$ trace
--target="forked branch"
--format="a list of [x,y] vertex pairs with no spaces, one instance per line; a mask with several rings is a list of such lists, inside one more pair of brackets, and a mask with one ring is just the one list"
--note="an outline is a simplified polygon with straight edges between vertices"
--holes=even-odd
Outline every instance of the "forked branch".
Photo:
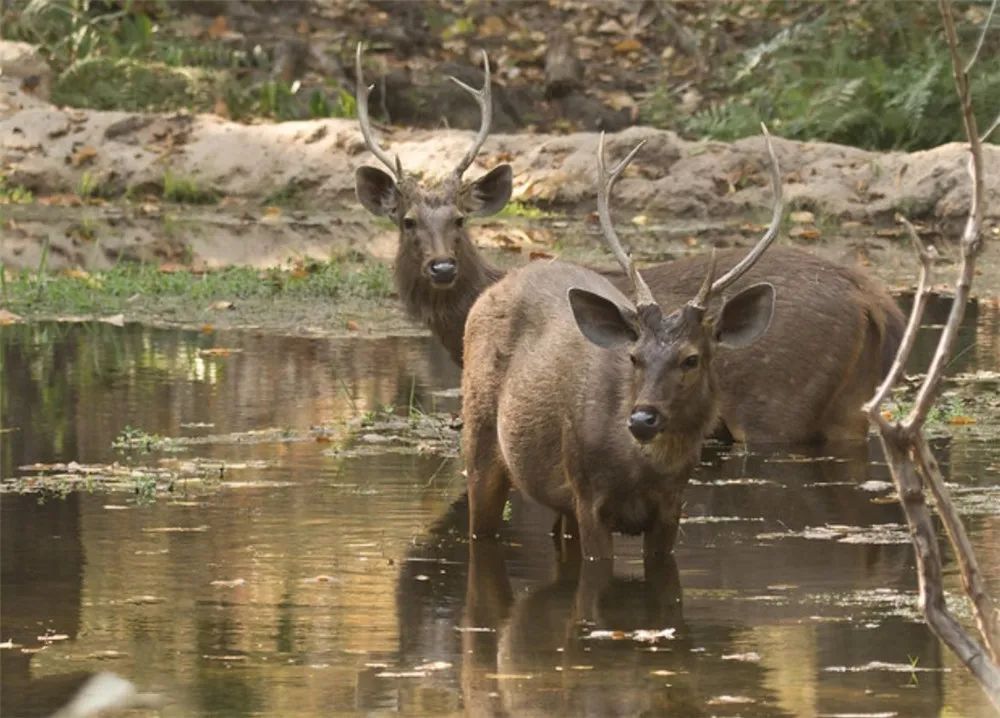
[[921,267],[913,304],[905,331],[898,350],[891,367],[872,399],[864,405],[864,410],[869,416],[870,420],[884,428],[889,426],[881,411],[881,406],[899,379],[911,353],[930,294],[932,270],[938,255],[933,245],[925,246],[912,224],[900,214],[897,218],[905,226],[920,260]]
[[[916,555],[921,605],[929,626],[954,654],[960,658],[984,690],[994,706],[1000,711],[1000,640],[997,611],[986,589],[970,542],[921,429],[939,391],[944,368],[949,361],[969,296],[977,257],[982,250],[983,166],[981,139],[977,130],[968,75],[980,51],[982,36],[968,64],[960,59],[950,0],[938,0],[952,62],[954,78],[969,146],[970,208],[960,243],[961,259],[952,306],[928,372],[918,392],[913,410],[900,422],[891,425],[880,413],[881,405],[900,376],[924,312],[932,258],[907,222],[921,258],[921,276],[908,325],[890,372],[864,409],[878,430],[910,531]],[[956,556],[982,643],[973,638],[948,610],[945,600],[937,536],[925,496],[925,489],[930,490]]]

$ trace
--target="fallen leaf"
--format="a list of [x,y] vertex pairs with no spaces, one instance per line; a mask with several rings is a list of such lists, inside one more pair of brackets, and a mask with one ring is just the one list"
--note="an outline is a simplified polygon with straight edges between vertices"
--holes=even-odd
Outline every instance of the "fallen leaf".
[[813,213],[808,211],[795,211],[790,213],[789,217],[792,222],[798,224],[811,224],[815,222],[815,217]]
[[224,15],[218,15],[213,21],[209,27],[207,33],[210,38],[214,39],[218,39],[224,36],[229,31],[227,20]]
[[37,202],[41,205],[48,206],[57,206],[70,207],[81,206],[83,203],[81,198],[74,194],[53,194],[37,198]]
[[235,304],[231,301],[225,300],[215,301],[211,306],[210,304],[210,309],[215,310],[231,310],[235,308]]
[[70,161],[73,167],[79,167],[93,160],[98,155],[96,148],[89,145],[85,145],[74,151],[71,156]]
[[490,37],[495,37],[504,35],[507,31],[506,23],[499,17],[495,15],[490,15],[483,19],[479,24],[478,36],[483,38]]
[[607,20],[597,27],[597,32],[604,34],[624,34],[624,29],[618,21],[614,19]]
[[643,48],[642,42],[634,38],[627,38],[613,45],[614,52],[621,54],[626,54],[640,50]]
[[968,425],[977,423],[977,420],[975,418],[965,415],[957,415],[949,418],[948,423],[952,425]]
[[210,334],[214,332],[214,325],[207,323],[201,326],[200,329],[201,333],[206,334]]
[[174,262],[164,262],[158,266],[158,271],[162,273],[178,273],[187,271],[187,267],[181,264]]
[[817,239],[821,236],[821,232],[817,229],[809,227],[798,226],[792,228],[789,232],[789,237],[805,240],[813,240]]
[[352,331],[359,331],[359,326],[357,322],[353,320],[348,320],[346,323],[347,330]]
[[554,255],[547,252],[537,250],[529,251],[529,260],[547,260],[554,259]]
[[233,353],[242,351],[241,349],[222,347],[215,347],[211,348],[205,348],[198,351],[199,356],[208,357],[228,357]]

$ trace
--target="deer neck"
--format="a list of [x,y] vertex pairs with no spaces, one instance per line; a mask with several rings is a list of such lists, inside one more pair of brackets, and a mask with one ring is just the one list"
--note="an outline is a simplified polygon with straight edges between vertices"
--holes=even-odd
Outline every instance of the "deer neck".
[[395,278],[397,291],[409,316],[425,325],[445,347],[457,364],[462,365],[462,351],[465,323],[472,306],[483,291],[503,277],[504,272],[487,261],[466,237],[459,244],[456,254],[458,276],[453,286],[447,289],[436,288],[420,269],[420,262],[408,260],[402,247],[397,255]]

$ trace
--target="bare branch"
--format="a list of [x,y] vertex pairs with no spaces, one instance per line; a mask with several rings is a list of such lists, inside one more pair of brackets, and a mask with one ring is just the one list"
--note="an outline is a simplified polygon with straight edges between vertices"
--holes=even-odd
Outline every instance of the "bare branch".
[[763,132],[770,161],[770,170],[774,200],[771,222],[765,233],[755,246],[741,261],[713,283],[709,296],[722,292],[753,266],[777,236],[780,226],[783,213],[783,195],[779,164],[773,148],[770,135],[765,125],[761,122],[761,127]]
[[985,21],[983,24],[977,44],[973,53],[964,68],[964,72],[967,76],[976,62],[983,45],[994,13],[1000,0],[993,0]]
[[646,141],[642,140],[631,150],[627,156],[608,173],[605,162],[605,135],[602,131],[599,139],[598,154],[598,214],[605,242],[632,282],[637,307],[656,304],[648,287],[638,272],[631,257],[623,248],[612,222],[609,205],[611,190],[624,169],[629,165]]
[[977,130],[968,78],[961,70],[962,65],[957,45],[957,38],[950,3],[946,0],[938,0],[953,66],[953,74],[962,109],[962,114],[970,151],[969,170],[972,186],[970,209],[961,240],[962,260],[951,310],[926,376],[916,398],[914,406],[904,423],[908,430],[915,430],[922,426],[939,389],[944,369],[951,356],[954,343],[964,315],[974,272],[976,258],[982,247],[981,229],[983,216],[983,173],[982,150]]
[[943,585],[940,554],[936,533],[921,485],[921,479],[910,456],[911,441],[903,434],[893,431],[882,434],[882,443],[909,529],[914,548],[918,574],[919,602],[930,628],[963,663],[979,682],[995,707],[1000,711],[1000,668],[990,661],[982,646],[966,633],[962,626],[947,609]]
[[993,662],[1000,664],[1000,624],[991,598],[986,590],[974,551],[963,524],[953,504],[938,465],[924,436],[920,433],[913,437],[915,458],[917,467],[925,486],[929,487],[935,499],[936,508],[948,535],[960,567],[964,591],[971,601],[977,626]]
[[915,342],[930,293],[933,264],[938,256],[933,245],[925,246],[911,223],[901,215],[897,215],[897,220],[904,224],[916,249],[921,265],[918,283],[907,325],[893,364],[872,398],[863,406],[863,410],[874,421],[884,420],[881,413],[881,406],[898,380],[904,369]]
[[374,85],[368,86],[363,79],[362,54],[362,43],[358,42],[356,53],[356,102],[358,119],[365,142],[370,151],[388,168],[391,173],[395,173],[395,179],[399,182],[402,178],[401,164],[397,156],[395,163],[388,153],[380,147],[373,135],[368,110],[369,94]]
[[991,134],[1000,126],[1000,115],[999,113],[993,122],[985,132],[981,135],[980,140],[981,143],[985,143],[988,139]]
[[484,69],[484,84],[482,90],[476,90],[453,76],[448,78],[475,98],[480,107],[481,117],[481,126],[472,146],[467,152],[454,170],[454,175],[459,179],[472,163],[488,136],[491,128],[492,120],[491,73],[487,53],[483,49],[482,53]]

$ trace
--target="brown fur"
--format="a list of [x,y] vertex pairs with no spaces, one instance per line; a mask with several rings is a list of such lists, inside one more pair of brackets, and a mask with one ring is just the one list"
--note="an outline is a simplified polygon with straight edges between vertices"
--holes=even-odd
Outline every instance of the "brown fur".
[[[610,559],[612,530],[644,535],[647,553],[670,552],[679,522],[681,493],[698,458],[702,436],[714,421],[714,384],[709,353],[691,381],[678,381],[676,369],[647,380],[643,372],[632,368],[624,351],[602,349],[586,339],[576,324],[567,296],[571,287],[602,294],[623,307],[631,303],[607,281],[588,269],[560,263],[534,263],[515,271],[486,291],[470,312],[465,333],[466,362],[463,373],[463,449],[466,457],[470,510],[470,532],[476,536],[493,535],[499,528],[503,506],[511,483],[538,502],[577,519],[583,555]],[[664,401],[664,414],[672,417],[670,428],[646,445],[639,445],[625,427],[637,399],[644,404],[652,395],[649,381],[662,386],[665,376],[674,404]],[[664,335],[649,336],[643,331],[632,351],[641,352],[646,340],[662,342],[647,355],[670,353],[675,345],[662,343]],[[692,340],[685,333],[675,344],[685,348]],[[697,324],[700,335],[712,326]]]
[[[868,425],[859,408],[889,369],[906,322],[894,300],[879,283],[860,270],[832,262],[795,248],[772,247],[730,291],[734,292],[754,282],[769,281],[777,288],[777,303],[773,325],[754,347],[725,353],[719,363],[721,420],[731,437],[740,441],[800,443],[864,439]],[[503,276],[502,272],[488,263],[470,243],[463,242],[458,281],[451,291],[436,290],[419,277],[419,264],[410,265],[404,253],[397,256],[396,272],[400,295],[410,314],[422,320],[460,364],[465,319],[473,303],[484,290]],[[678,307],[696,293],[706,270],[708,256],[699,255],[649,267],[640,271],[665,312]],[[743,254],[743,250],[728,250],[718,253],[719,272],[728,269]],[[611,283],[624,290],[628,283],[621,271],[604,273]]]

